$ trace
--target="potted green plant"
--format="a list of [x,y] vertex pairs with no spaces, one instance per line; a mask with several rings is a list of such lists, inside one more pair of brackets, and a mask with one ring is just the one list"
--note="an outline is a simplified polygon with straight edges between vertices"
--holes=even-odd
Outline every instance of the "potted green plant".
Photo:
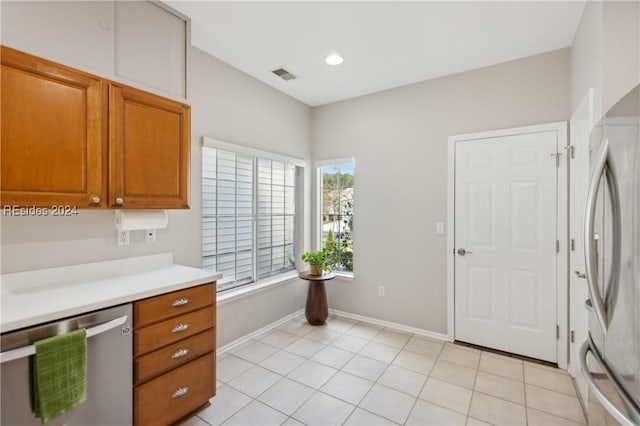
[[329,271],[329,266],[327,260],[327,254],[325,250],[315,251],[305,252],[302,256],[302,260],[310,265],[310,275],[322,275],[323,271]]

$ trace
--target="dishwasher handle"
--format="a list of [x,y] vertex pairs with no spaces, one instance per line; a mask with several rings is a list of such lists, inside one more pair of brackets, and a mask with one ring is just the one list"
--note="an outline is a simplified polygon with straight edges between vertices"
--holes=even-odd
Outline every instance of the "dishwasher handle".
[[[35,345],[30,345],[0,353],[0,364],[22,358],[35,354]],[[86,337],[89,338],[105,332],[125,323],[128,317],[127,315],[123,315],[123,316],[90,328],[86,329]]]

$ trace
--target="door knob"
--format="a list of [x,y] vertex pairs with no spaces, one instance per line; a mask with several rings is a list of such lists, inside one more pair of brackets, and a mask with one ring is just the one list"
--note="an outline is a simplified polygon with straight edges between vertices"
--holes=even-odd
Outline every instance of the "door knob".
[[467,254],[471,254],[473,252],[469,250],[465,250],[464,248],[460,248],[457,250],[457,254],[461,256],[463,256]]

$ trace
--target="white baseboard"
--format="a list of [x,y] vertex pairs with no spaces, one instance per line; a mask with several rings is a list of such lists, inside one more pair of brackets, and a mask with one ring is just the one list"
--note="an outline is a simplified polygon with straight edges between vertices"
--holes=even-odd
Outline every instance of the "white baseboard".
[[297,317],[304,313],[304,309],[299,309],[301,310],[296,311],[257,330],[243,336],[217,349],[216,354],[220,355],[233,349],[261,334],[284,323]]
[[409,333],[445,341],[451,341],[446,333],[437,333],[432,331],[409,326],[397,323],[382,320],[374,318],[351,313],[333,309],[328,310],[336,316],[365,322]]
[[[330,309],[329,312],[336,316],[368,323],[396,330],[445,341],[451,341],[445,333],[438,333],[427,330],[365,316],[360,315],[334,309]],[[243,336],[217,349],[217,356],[234,349],[257,336],[301,315],[304,314],[304,309],[301,309],[284,317],[257,330]]]

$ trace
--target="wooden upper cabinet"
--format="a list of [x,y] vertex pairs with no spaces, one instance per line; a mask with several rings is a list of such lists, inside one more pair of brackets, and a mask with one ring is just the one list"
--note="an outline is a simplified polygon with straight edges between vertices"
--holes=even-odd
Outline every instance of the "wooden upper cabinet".
[[110,107],[109,206],[123,208],[189,208],[190,107],[189,106],[128,87],[112,84],[110,88]]
[[81,208],[111,207],[120,208],[156,208],[169,209],[189,207],[190,149],[190,106],[119,84],[2,46],[1,53],[1,127],[0,158],[1,164],[0,199],[2,206],[45,207],[65,205]]
[[99,79],[63,66],[22,53],[2,46],[1,53],[2,72],[1,77],[1,201],[2,205],[41,206],[66,205],[88,208],[106,205],[106,156],[107,114],[106,101],[108,85]]

